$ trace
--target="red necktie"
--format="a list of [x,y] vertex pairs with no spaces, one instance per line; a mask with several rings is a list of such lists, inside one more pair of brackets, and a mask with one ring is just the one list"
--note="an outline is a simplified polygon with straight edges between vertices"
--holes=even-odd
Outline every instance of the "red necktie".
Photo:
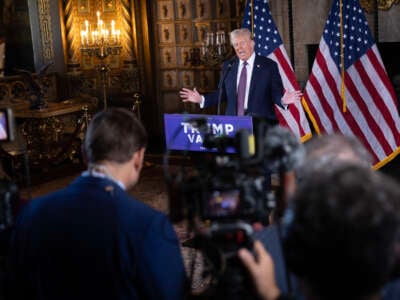
[[242,68],[239,80],[237,95],[237,115],[239,116],[243,116],[244,114],[244,107],[246,91],[247,77],[247,72],[246,68],[248,63],[245,60],[242,65]]

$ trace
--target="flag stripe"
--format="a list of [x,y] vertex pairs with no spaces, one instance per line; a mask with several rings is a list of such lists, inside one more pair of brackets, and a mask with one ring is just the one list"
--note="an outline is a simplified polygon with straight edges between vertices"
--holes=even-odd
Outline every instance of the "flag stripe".
[[[337,124],[337,128],[333,132],[341,132],[345,134],[352,135],[356,135],[364,144],[374,156],[377,160],[379,156],[374,152],[374,146],[377,146],[376,143],[370,145],[370,139],[375,140],[371,135],[364,133],[369,129],[359,125],[359,121],[362,116],[357,107],[353,106],[354,102],[350,99],[346,93],[347,100],[350,106],[345,114],[342,110],[342,101],[343,101],[339,92],[339,88],[341,83],[341,76],[337,68],[331,66],[334,64],[330,56],[327,56],[328,63],[325,64],[326,66],[331,65],[324,70],[324,74],[330,78],[330,87],[333,92],[333,96],[328,98],[328,102],[330,103],[330,107],[333,111],[332,115],[330,119],[331,123]],[[352,111],[358,110],[355,114],[357,118],[353,115]],[[336,72],[333,76],[329,71]],[[323,80],[324,76],[318,79]],[[346,74],[346,81],[348,78]],[[336,81],[333,79],[336,78]]]
[[[357,87],[352,80],[358,76],[354,73],[356,72],[351,72],[351,76],[346,75],[346,84],[347,90],[351,96],[348,100],[349,116],[352,116],[351,121],[350,127],[357,128],[356,135],[364,141],[364,144],[369,146],[371,151],[373,151],[378,158],[383,158],[385,154],[388,149],[388,145],[385,140],[383,136],[382,132],[372,118],[369,118],[369,113],[366,107],[362,97],[357,89]],[[383,140],[378,138],[379,136],[383,137]]]
[[[321,133],[332,132],[337,131],[338,125],[334,126],[330,120],[335,120],[333,117],[329,118],[329,113],[332,117],[333,113],[332,110],[326,104],[328,100],[324,98],[317,102],[309,102],[308,105],[310,107],[313,117],[318,123],[317,125],[321,131]],[[320,59],[323,54],[318,50],[317,56],[318,60],[313,66],[311,75],[310,75],[308,83],[305,90],[305,100],[310,99],[316,99],[320,96],[323,97],[322,89],[318,81],[316,76],[319,75],[320,80],[325,80],[325,77],[323,77],[321,71],[320,66],[318,62],[322,63],[324,62],[323,57],[321,61]],[[324,104],[327,108],[327,112],[323,107]],[[329,89],[326,89],[326,93],[330,91]]]
[[[396,130],[400,132],[400,122],[394,122],[399,118],[398,111],[398,104],[396,100],[395,101],[396,97],[394,89],[390,81],[384,68],[383,63],[381,63],[380,56],[376,47],[376,46],[371,49],[374,51],[368,51],[367,55],[371,65],[375,67],[376,75],[381,79],[373,83],[377,88],[383,99],[388,99],[384,103],[390,115],[395,124],[394,126]],[[396,143],[399,144],[400,140]]]
[[[302,108],[301,103],[297,103],[294,105],[289,105],[289,112],[285,110],[276,105],[277,114],[280,114],[279,120],[282,120],[282,124],[288,126],[294,132],[301,137],[307,134],[304,129],[305,128],[309,127],[307,119],[305,118],[305,114],[303,113],[304,119],[299,112],[304,109]],[[272,53],[268,57],[274,60],[278,65],[279,70],[285,90],[289,91],[300,90],[297,82],[285,51],[284,52],[283,44]],[[297,119],[301,121],[299,122],[304,126],[299,126]],[[285,123],[282,119],[286,119]],[[306,124],[304,125],[304,121]]]
[[370,60],[372,65],[374,66],[382,84],[386,87],[386,90],[390,93],[391,97],[387,97],[388,101],[393,100],[392,103],[397,109],[398,103],[395,101],[396,97],[394,89],[388,77],[386,72],[377,47],[375,44],[372,48],[372,51],[368,51],[367,53],[368,57]]
[[321,86],[317,94],[322,96],[322,103],[324,103],[323,108],[328,111],[328,116],[331,121],[334,132],[338,131],[340,126],[337,119],[334,114],[336,109],[336,107],[340,107],[342,99],[337,87],[336,83],[335,78],[340,78],[340,74],[336,72],[336,74],[332,74],[331,72],[337,71],[333,63],[329,57],[324,57],[325,52],[321,52],[321,55],[318,56],[316,60],[317,61],[316,66],[317,66],[314,80],[320,84]]
[[[366,59],[362,58],[354,64],[355,67],[359,75],[359,83],[357,86],[360,92],[362,98],[357,101],[361,104],[365,104],[364,99],[372,99],[369,103],[368,107],[365,107],[365,114],[369,113],[369,115],[374,122],[374,123],[370,125],[376,127],[376,133],[378,136],[383,135],[385,131],[387,133],[386,138],[390,140],[390,146],[388,145],[389,150],[385,150],[386,153],[389,153],[396,144],[395,139],[392,133],[392,129],[396,130],[396,127],[386,105],[384,105],[384,100],[376,89],[376,88],[370,77],[372,70],[368,71],[365,67],[363,63]],[[382,139],[382,143],[384,143],[383,138]],[[361,86],[364,89],[360,89]],[[379,128],[382,127],[382,130]],[[369,65],[366,67],[370,67]]]
[[[380,111],[374,109],[373,97],[380,97],[374,91],[372,83],[368,78],[368,76],[365,71],[361,65],[361,61],[359,59],[353,66],[349,68],[348,72],[349,76],[347,76],[346,81],[346,85],[350,93],[352,93],[352,97],[355,101],[355,105],[361,110],[360,118],[359,122],[368,122],[364,126],[371,130],[374,134],[380,141],[385,153],[389,153],[391,148],[387,142],[384,136],[382,128],[384,123],[386,123]],[[379,117],[378,114],[381,116],[380,118],[382,122],[378,125],[374,117]]]
[[[315,104],[316,108],[316,117],[321,116],[320,112],[324,112],[324,118],[320,122],[319,127],[325,129],[321,132],[338,131],[339,127],[335,120],[333,116],[333,111],[328,103],[328,99],[324,97],[322,92],[322,88],[320,83],[315,76],[314,78],[309,78],[309,83],[312,88],[314,92],[313,98],[318,96],[320,100],[319,104]],[[309,99],[308,97],[305,99]]]
[[[299,125],[297,120],[299,120],[299,115],[294,115],[293,105],[290,105],[289,112],[281,108],[277,105],[275,105],[275,111],[277,115],[279,122],[282,126],[290,128],[291,131],[298,136],[301,137],[304,135],[304,131]],[[281,60],[275,55],[279,48],[272,53],[268,57],[276,62],[281,76],[283,85],[285,89],[293,91],[294,89],[292,84],[289,80],[287,75],[281,64]]]
[[[325,73],[328,69],[325,61],[322,55],[317,55],[317,63],[313,66],[315,66],[313,74],[310,76],[309,81],[315,92],[315,97],[320,97],[320,101],[317,103],[321,106],[320,110],[324,111],[327,117],[324,123],[329,124],[333,131],[338,131],[339,127],[334,116],[334,111],[330,102],[330,99],[336,99],[335,95],[336,87],[332,86],[331,82],[333,80],[329,73]],[[325,127],[322,123],[321,127]],[[322,76],[323,74],[328,76]]]
[[282,74],[286,77],[288,82],[287,85],[290,85],[292,89],[290,89],[291,91],[295,90],[299,90],[299,86],[296,80],[295,75],[291,66],[288,59],[287,55],[283,55],[282,49],[283,45],[280,46],[282,47],[277,48],[277,50],[273,52],[273,53],[276,58],[275,60],[278,64],[280,68],[281,71],[282,69],[281,75],[282,77]]
[[285,110],[276,105],[275,106],[275,111],[277,115],[279,121],[281,125],[285,126],[291,129],[292,132],[298,136],[301,137],[305,134],[302,130],[301,132],[301,127],[299,127],[292,110]]

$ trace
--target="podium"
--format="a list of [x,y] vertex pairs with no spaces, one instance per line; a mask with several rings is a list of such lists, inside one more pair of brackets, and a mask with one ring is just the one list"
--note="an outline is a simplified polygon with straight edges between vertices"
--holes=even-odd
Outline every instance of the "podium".
[[[251,135],[253,132],[253,121],[251,116],[235,116],[213,115],[187,114],[164,114],[166,148],[169,150],[194,151],[201,152],[214,152],[219,151],[215,148],[207,148],[203,145],[206,133],[216,137],[234,137],[239,130],[247,130]],[[235,152],[235,149],[228,149],[227,152]]]

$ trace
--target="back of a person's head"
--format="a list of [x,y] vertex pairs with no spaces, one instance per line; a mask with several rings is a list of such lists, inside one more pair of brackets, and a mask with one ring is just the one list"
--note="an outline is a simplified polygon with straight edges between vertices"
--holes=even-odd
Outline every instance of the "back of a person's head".
[[115,108],[107,111],[100,112],[95,115],[89,124],[84,143],[85,149],[85,153],[88,163],[95,163],[103,161],[107,161],[119,163],[123,163],[129,160],[136,151],[146,146],[147,142],[147,135],[143,126],[133,113],[123,108]]
[[376,173],[369,168],[354,164],[344,163],[337,166],[331,166],[331,170],[316,172],[305,181],[300,184],[292,202],[292,206],[284,217],[284,223],[286,227],[284,242],[284,249],[289,269],[311,290],[321,299],[363,299],[377,292],[389,278],[395,263],[395,246],[398,241],[400,217],[400,190],[396,183],[382,174]]
[[305,144],[305,152],[306,154],[302,162],[299,166],[296,171],[300,179],[307,177],[309,173],[311,174],[319,170],[323,170],[339,162],[347,162],[367,167],[372,167],[372,160],[370,154],[356,137],[352,136],[346,136],[338,133],[336,134],[327,134],[314,137]]

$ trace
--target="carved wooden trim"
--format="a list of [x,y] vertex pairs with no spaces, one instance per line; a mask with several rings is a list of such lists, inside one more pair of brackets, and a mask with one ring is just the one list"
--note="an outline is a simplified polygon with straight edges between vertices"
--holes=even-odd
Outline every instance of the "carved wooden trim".
[[45,64],[54,61],[54,49],[52,33],[50,4],[50,0],[39,0],[38,3],[39,25],[41,34],[42,52],[43,61]]
[[79,29],[76,29],[76,22],[73,22],[74,18],[76,14],[76,7],[77,6],[73,5],[74,0],[63,0],[64,6],[64,12],[65,30],[66,42],[65,47],[66,45],[67,60],[68,64],[75,64],[79,63],[80,53],[79,46],[79,40],[77,37],[77,32],[79,32]]
[[123,51],[122,55],[126,61],[132,61],[136,60],[136,55],[133,48],[134,47],[132,31],[133,26],[131,22],[132,18],[130,6],[130,0],[121,0],[120,12],[121,18],[121,30],[123,38],[122,39],[122,43]]
[[[378,0],[378,9],[385,10],[386,10],[390,9],[393,5],[398,4],[400,4],[400,0]],[[360,0],[360,3],[366,12],[371,13],[374,11],[374,1],[376,0]]]

